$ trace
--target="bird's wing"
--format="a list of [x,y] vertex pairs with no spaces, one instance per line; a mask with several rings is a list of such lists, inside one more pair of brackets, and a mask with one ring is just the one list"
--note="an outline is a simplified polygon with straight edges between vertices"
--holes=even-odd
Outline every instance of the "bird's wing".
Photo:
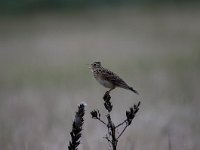
[[126,88],[130,87],[126,84],[126,82],[122,80],[119,76],[112,72],[107,69],[104,69],[102,72],[102,73],[101,77],[105,80],[107,80],[114,84],[115,85],[121,87]]

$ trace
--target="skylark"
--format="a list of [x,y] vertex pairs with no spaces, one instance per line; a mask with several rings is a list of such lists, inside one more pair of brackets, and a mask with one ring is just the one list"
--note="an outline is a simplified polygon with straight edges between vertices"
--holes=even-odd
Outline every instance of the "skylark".
[[110,89],[111,90],[107,91],[108,93],[117,87],[118,87],[130,90],[135,93],[138,94],[139,94],[138,92],[131,87],[117,75],[111,71],[107,69],[102,67],[101,64],[101,62],[95,62],[93,63],[92,63],[90,68],[93,73],[94,77],[99,83],[105,87]]

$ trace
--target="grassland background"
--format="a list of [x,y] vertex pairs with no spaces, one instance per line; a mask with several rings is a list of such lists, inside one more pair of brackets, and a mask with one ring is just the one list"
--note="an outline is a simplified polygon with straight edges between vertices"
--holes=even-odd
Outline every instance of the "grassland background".
[[119,88],[112,92],[112,101],[115,108],[111,114],[115,122],[121,122],[125,116],[125,112],[132,104],[142,101],[141,109],[132,126],[128,128],[119,143],[118,149],[129,150],[135,149],[140,150],[168,150],[170,141],[172,150],[198,150],[200,146],[199,142],[200,136],[200,114],[199,110],[200,104],[200,90],[199,86],[200,80],[200,71],[199,67],[200,61],[200,10],[198,6],[181,6],[146,7],[142,8],[130,6],[104,7],[64,13],[54,11],[46,12],[35,12],[30,14],[1,16],[0,21],[0,150],[46,150],[62,150],[67,149],[67,144],[70,138],[69,134],[74,113],[79,103],[84,100],[87,104],[84,128],[80,149],[85,150],[95,150],[108,149],[108,143],[102,138],[108,130],[90,117],[90,111],[98,108],[105,115],[101,99],[106,89],[95,82],[87,65],[94,61],[101,61],[103,65],[117,73],[140,92],[140,97],[128,91]]

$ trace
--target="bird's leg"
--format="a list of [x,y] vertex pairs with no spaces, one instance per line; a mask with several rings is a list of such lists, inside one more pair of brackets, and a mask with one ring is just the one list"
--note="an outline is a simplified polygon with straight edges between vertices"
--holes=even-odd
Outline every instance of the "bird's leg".
[[112,87],[109,91],[105,92],[109,94],[111,91],[115,89],[115,87]]

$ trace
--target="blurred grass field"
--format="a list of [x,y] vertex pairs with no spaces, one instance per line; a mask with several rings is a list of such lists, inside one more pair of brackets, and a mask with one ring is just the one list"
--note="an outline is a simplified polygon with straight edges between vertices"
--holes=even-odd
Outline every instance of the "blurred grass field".
[[94,61],[101,61],[103,65],[117,73],[138,90],[141,96],[134,95],[130,92],[122,89],[117,89],[112,92],[112,100],[114,107],[112,115],[115,122],[121,122],[125,116],[125,112],[132,104],[142,101],[141,109],[132,126],[128,128],[119,143],[118,149],[129,150],[147,150],[169,149],[169,141],[171,141],[172,150],[199,150],[200,128],[200,115],[199,111],[200,103],[200,90],[199,86],[200,80],[200,71],[199,67],[200,61],[200,10],[196,7],[168,7],[149,9],[142,8],[127,7],[116,7],[112,9],[97,9],[65,14],[61,13],[39,13],[19,16],[1,17],[0,22],[0,135],[0,149],[5,150],[32,150],[36,149],[61,150],[67,149],[73,116],[80,102],[84,101],[88,104],[85,119],[82,143],[80,149],[86,150],[99,149],[108,149],[108,144],[103,137],[106,129],[90,117],[90,111],[99,108],[103,113],[102,97],[106,89],[99,85],[93,78],[88,68],[90,63]]

